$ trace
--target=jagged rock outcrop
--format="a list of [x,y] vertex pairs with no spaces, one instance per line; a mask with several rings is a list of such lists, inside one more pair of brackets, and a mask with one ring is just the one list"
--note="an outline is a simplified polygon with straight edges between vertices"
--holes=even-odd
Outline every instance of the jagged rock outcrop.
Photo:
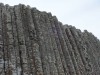
[[21,5],[10,6],[8,5],[3,5],[1,2],[0,7],[0,75],[100,75],[100,41],[91,33],[85,30],[86,31],[82,32],[78,29],[75,28],[75,27],[67,25],[63,25],[62,23],[58,21],[56,17],[51,15],[51,13],[41,12],[35,8],[30,8],[29,6]]

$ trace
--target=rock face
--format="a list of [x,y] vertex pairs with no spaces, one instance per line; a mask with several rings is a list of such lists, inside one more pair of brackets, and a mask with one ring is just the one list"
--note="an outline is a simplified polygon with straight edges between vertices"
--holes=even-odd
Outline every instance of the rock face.
[[51,13],[41,12],[35,8],[30,8],[29,6],[19,5],[11,6],[7,5],[3,5],[1,2],[0,7],[0,75],[100,75],[100,42],[93,34],[88,32],[88,31],[81,32],[80,30],[75,28],[75,27],[67,25],[63,25],[62,23],[58,21],[56,17],[51,15]]

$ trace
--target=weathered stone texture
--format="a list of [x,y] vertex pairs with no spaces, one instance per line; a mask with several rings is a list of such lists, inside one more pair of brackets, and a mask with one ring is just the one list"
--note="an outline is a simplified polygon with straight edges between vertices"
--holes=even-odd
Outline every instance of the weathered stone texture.
[[85,30],[86,31],[82,32],[74,27],[69,25],[64,25],[60,22],[57,19],[57,18],[50,13],[40,11],[35,8],[31,8],[30,6],[26,6],[21,4],[13,6],[5,5],[4,6],[1,2],[0,7],[0,75],[100,75],[100,41],[91,33]]

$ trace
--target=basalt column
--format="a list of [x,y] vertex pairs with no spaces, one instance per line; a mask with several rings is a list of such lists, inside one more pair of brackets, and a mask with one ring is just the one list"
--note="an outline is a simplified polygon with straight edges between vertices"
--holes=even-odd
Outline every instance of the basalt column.
[[82,30],[77,29],[74,27],[70,25],[64,25],[60,22],[58,20],[56,17],[57,16],[52,16],[52,14],[44,11],[40,11],[35,8],[31,8],[30,6],[26,6],[21,4],[13,6],[5,5],[1,3],[0,6],[0,75],[100,75],[100,41],[91,33],[86,30],[83,32],[80,31]]

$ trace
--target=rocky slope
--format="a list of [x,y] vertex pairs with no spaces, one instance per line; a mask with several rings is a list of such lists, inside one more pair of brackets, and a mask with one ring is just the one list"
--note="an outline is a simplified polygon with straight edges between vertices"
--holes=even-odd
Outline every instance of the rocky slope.
[[8,6],[10,5],[3,5],[1,2],[0,7],[0,75],[100,75],[100,41],[91,33],[85,30],[86,31],[82,32],[78,29],[75,28],[75,27],[67,25],[63,25],[62,23],[57,20],[57,18],[50,13],[42,12],[36,9],[37,8],[32,8],[28,6],[22,5]]

